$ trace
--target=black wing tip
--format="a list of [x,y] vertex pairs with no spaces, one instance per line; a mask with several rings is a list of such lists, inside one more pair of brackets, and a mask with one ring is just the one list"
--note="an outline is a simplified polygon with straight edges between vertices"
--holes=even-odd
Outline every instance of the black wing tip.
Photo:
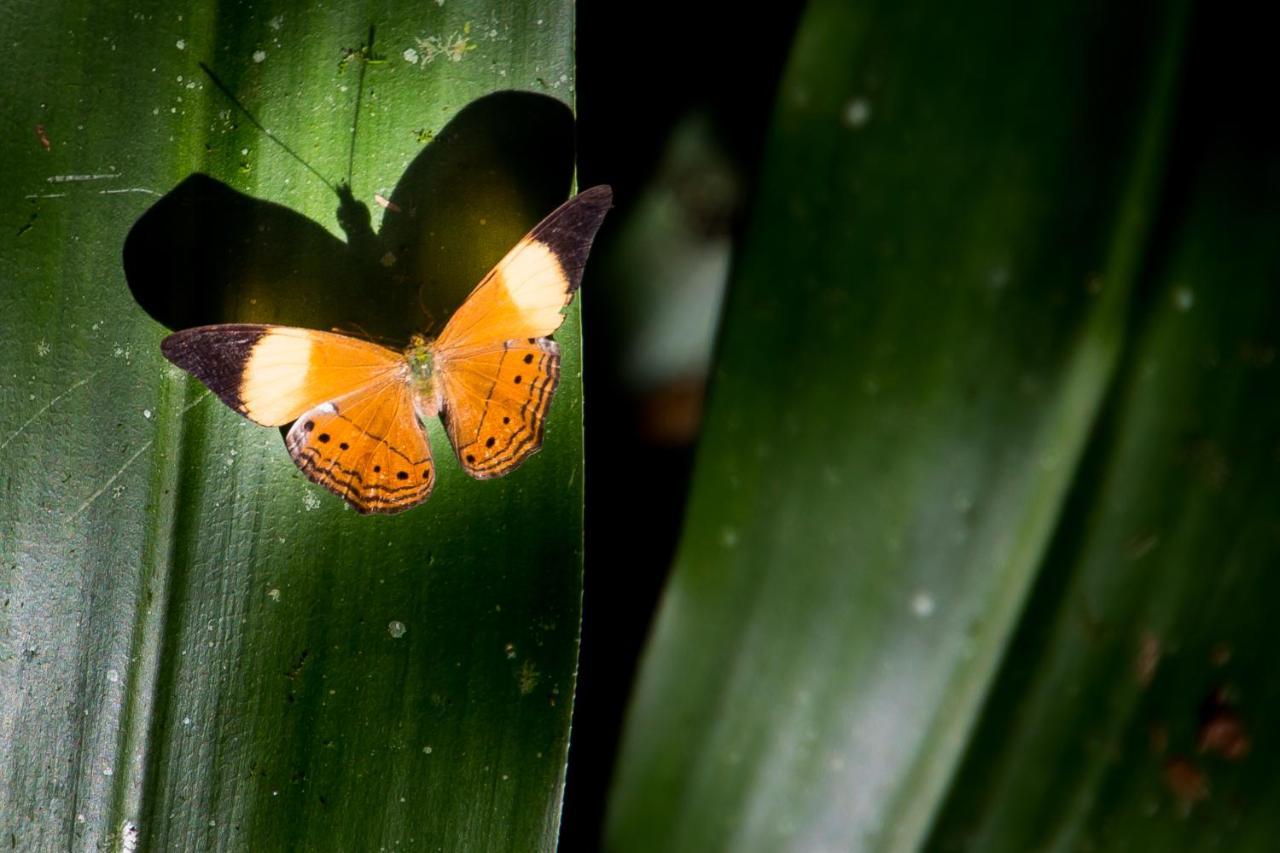
[[270,330],[270,326],[249,324],[223,324],[197,327],[175,332],[165,337],[160,344],[161,352],[170,362],[194,375],[225,403],[239,413],[244,414],[244,405],[239,392],[245,365],[254,346]]
[[612,206],[612,187],[607,184],[600,184],[581,191],[569,202],[598,205],[602,205],[606,210]]
[[583,270],[595,236],[606,214],[612,207],[612,188],[603,184],[586,189],[567,201],[547,217],[535,229],[531,236],[543,243],[552,251],[560,262],[568,280],[567,290],[572,293],[580,287]]

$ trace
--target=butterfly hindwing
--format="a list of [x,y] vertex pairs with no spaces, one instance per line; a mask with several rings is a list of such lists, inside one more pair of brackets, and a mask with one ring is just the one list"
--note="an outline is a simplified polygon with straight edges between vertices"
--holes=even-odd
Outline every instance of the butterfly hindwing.
[[437,351],[467,350],[482,346],[493,346],[511,340],[545,337],[553,333],[563,322],[563,310],[570,302],[581,281],[583,268],[595,234],[611,204],[611,190],[605,185],[583,191],[550,214],[512,248],[471,293],[450,319],[436,342]]
[[556,342],[543,338],[507,342],[497,347],[465,353],[440,362],[438,372],[443,384],[444,408],[441,413],[449,436],[462,467],[473,477],[487,479],[504,475],[520,465],[542,445],[546,415],[559,378],[560,356]]
[[426,500],[435,484],[435,472],[427,437],[417,419],[410,388],[402,379],[375,383],[303,413],[286,435],[286,444],[293,459],[308,478],[341,497],[360,513],[397,513]]
[[187,329],[170,335],[162,341],[161,350],[170,361],[194,374],[235,411],[262,425],[277,426],[287,424],[315,406],[391,376],[404,367],[401,353],[347,335],[281,326],[244,324],[224,324]]

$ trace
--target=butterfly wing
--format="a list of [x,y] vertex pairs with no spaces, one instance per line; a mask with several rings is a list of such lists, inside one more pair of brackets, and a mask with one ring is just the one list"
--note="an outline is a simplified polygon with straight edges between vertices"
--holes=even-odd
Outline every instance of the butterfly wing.
[[545,418],[559,377],[560,357],[556,344],[547,338],[563,323],[563,311],[578,288],[590,246],[611,201],[611,190],[603,185],[586,190],[557,209],[523,238],[471,293],[446,326],[433,346],[443,405],[442,418],[461,465],[471,476],[487,480],[510,472],[541,447]]
[[446,402],[442,414],[448,435],[462,466],[473,478],[486,479],[501,476],[513,470],[540,448],[543,438],[546,414],[559,379],[560,357],[556,342],[545,338],[535,338],[462,354],[443,363],[439,374]]
[[294,422],[286,437],[286,446],[297,465],[308,478],[345,499],[359,512],[395,513],[426,500],[436,480],[426,435],[417,420],[403,355],[387,348],[339,334],[281,326],[228,324],[187,329],[167,336],[160,347],[169,360],[197,376],[232,409],[261,425],[276,426]]
[[563,310],[570,302],[581,281],[582,272],[595,234],[611,203],[611,189],[605,185],[583,191],[550,214],[528,234],[491,270],[452,316],[434,344],[438,351],[473,348],[477,345],[492,345],[512,340],[544,337],[553,333],[563,322]]
[[358,513],[398,513],[428,499],[436,478],[427,437],[416,416],[412,394],[408,384],[398,377],[372,383],[354,392],[311,409],[298,418],[286,436],[286,444],[292,458],[307,477],[347,501]]
[[231,408],[258,424],[273,426],[288,424],[310,409],[361,388],[386,381],[404,370],[404,356],[394,350],[344,335],[283,326],[236,324],[223,324],[188,329],[171,334],[161,342],[161,351],[170,361],[195,375]]

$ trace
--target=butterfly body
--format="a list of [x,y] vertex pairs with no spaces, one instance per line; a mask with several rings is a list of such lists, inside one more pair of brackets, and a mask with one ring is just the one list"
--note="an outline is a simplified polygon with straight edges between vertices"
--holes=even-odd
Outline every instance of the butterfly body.
[[516,245],[470,294],[434,340],[416,334],[402,352],[341,334],[282,326],[231,324],[197,327],[172,334],[161,343],[166,358],[197,376],[230,407],[253,422],[269,426],[292,424],[285,437],[286,446],[301,472],[363,513],[396,513],[426,500],[435,484],[435,467],[424,425],[439,414],[462,469],[479,480],[509,474],[542,446],[547,412],[559,378],[559,348],[549,336],[558,328],[580,280],[589,247],[612,197],[607,187],[595,187],[562,205]]
[[435,376],[435,354],[432,346],[433,341],[421,335],[414,335],[404,353],[406,381],[413,387],[415,411],[420,420],[425,424],[437,415],[442,405],[442,395]]

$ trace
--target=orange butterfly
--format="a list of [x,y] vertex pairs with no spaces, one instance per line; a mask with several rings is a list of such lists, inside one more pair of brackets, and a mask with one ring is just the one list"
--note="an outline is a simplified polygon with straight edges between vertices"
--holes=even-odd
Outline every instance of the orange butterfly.
[[521,240],[474,289],[434,340],[416,334],[403,352],[341,334],[273,325],[225,324],[193,328],[170,334],[160,346],[167,359],[195,375],[236,412],[265,427],[292,423],[285,443],[296,464],[308,478],[338,495],[361,513],[398,513],[427,499],[435,483],[435,471],[424,423],[438,412],[463,469],[482,480],[508,474],[541,448],[547,410],[559,378],[560,351],[550,335],[556,331],[577,288],[594,235],[611,204],[611,188],[601,185],[584,191],[554,211]]

